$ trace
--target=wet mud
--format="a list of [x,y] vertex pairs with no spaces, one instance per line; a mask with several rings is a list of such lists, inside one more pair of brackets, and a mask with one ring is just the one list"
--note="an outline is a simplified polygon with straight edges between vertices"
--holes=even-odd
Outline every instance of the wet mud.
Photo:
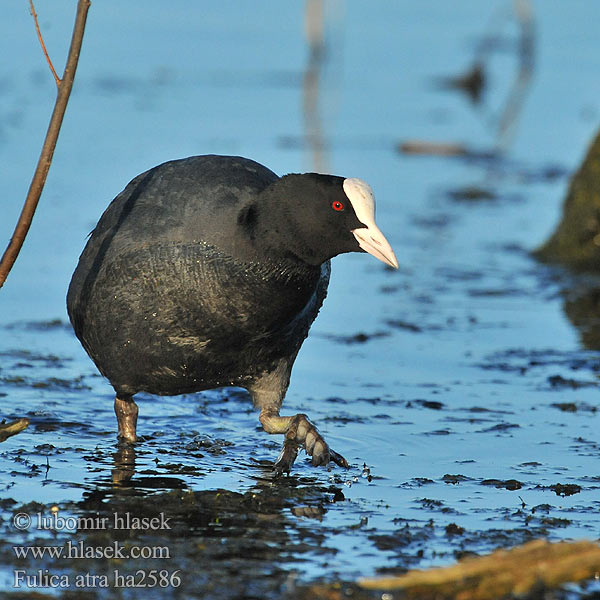
[[[338,395],[308,400],[299,395],[291,402],[299,410],[307,410],[336,443],[348,446],[351,469],[315,469],[300,459],[291,476],[274,479],[270,470],[280,442],[262,433],[246,392],[230,389],[177,398],[140,398],[142,442],[134,446],[116,443],[112,398],[106,384],[81,358],[25,349],[34,346],[66,348],[73,335],[63,324],[12,323],[3,331],[18,332],[33,344],[22,349],[2,349],[2,391],[12,404],[5,417],[29,419],[29,426],[0,445],[0,461],[5,474],[2,481],[2,579],[7,593],[20,572],[40,592],[57,592],[50,584],[69,581],[73,598],[134,597],[142,588],[149,598],[164,597],[164,589],[181,598],[245,598],[318,597],[314,582],[340,582],[341,589],[359,598],[377,597],[353,583],[359,577],[368,574],[398,574],[412,568],[441,564],[538,539],[593,538],[597,535],[600,479],[593,467],[600,453],[595,424],[598,355],[592,351],[516,347],[460,357],[471,377],[451,373],[405,386],[380,385],[367,376],[357,397],[339,386]],[[355,350],[393,342],[460,335],[487,326],[478,319],[440,319],[428,302],[416,301],[424,316],[418,329],[406,326],[403,314],[379,322],[384,335],[322,333],[315,337],[358,367],[365,357]],[[70,557],[16,557],[14,547],[61,548]],[[453,271],[445,285],[486,280],[484,273],[457,278]],[[133,547],[156,553],[149,558],[132,558],[127,554]],[[15,519],[24,514],[32,518],[30,528],[18,530]],[[116,547],[124,554],[115,557],[86,554]],[[19,590],[17,597],[38,597]],[[382,297],[403,292],[385,290]],[[578,597],[585,598],[585,588],[579,588]]]

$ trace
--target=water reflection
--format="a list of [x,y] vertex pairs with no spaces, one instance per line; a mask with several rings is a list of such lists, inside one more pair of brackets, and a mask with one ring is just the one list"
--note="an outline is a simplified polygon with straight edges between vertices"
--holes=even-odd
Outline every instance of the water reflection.
[[517,56],[519,60],[515,78],[498,120],[496,146],[499,151],[506,151],[513,141],[519,116],[522,110],[525,97],[529,88],[534,69],[535,47],[535,26],[533,10],[530,0],[514,0],[514,8],[520,27],[520,33]]
[[309,52],[308,61],[303,80],[303,106],[306,137],[311,152],[313,169],[318,172],[327,172],[326,150],[322,121],[319,109],[319,87],[320,77],[325,55],[324,32],[324,5],[324,0],[306,0],[305,29]]
[[337,23],[341,16],[343,8],[340,2],[332,0],[307,0],[305,7],[305,35],[308,47],[308,57],[303,79],[303,111],[306,143],[310,153],[310,168],[315,171],[325,173],[329,172],[329,145],[324,125],[324,89],[323,82],[325,69],[328,60],[332,58],[334,46],[333,37],[328,28],[329,22]]
[[126,442],[120,442],[113,456],[114,462],[114,466],[112,470],[112,482],[116,485],[128,483],[135,474],[135,464],[136,454],[134,446]]
[[[123,559],[115,562],[99,556],[89,557],[85,562],[87,572],[108,575],[108,587],[117,586],[120,577],[136,576],[141,569],[146,573],[168,571],[167,578],[177,571],[176,585],[169,585],[170,591],[188,597],[239,598],[270,597],[275,593],[288,592],[294,585],[293,575],[286,566],[293,557],[318,557],[324,563],[337,552],[329,546],[326,533],[318,523],[332,503],[345,498],[338,489],[333,490],[312,480],[306,481],[291,477],[281,479],[275,484],[266,479],[259,479],[246,491],[180,489],[150,492],[142,486],[146,478],[123,478],[129,485],[110,486],[100,477],[93,488],[84,494],[81,501],[61,506],[61,511],[76,516],[81,523],[104,523],[105,527],[60,533],[56,541],[77,548],[118,547],[125,554]],[[123,447],[115,455],[115,472],[128,473],[135,458],[132,447]],[[76,559],[61,560],[61,571],[75,575],[80,567]],[[145,556],[137,558],[130,553],[132,548],[143,549]],[[56,565],[42,564],[36,559],[34,567],[56,569]]]
[[587,349],[594,350],[600,350],[600,282],[596,279],[591,282],[579,283],[564,291],[564,298],[563,309],[566,316],[570,322],[578,331],[582,343]]
[[494,136],[493,149],[487,152],[475,151],[459,144],[449,143],[438,143],[429,141],[404,143],[399,146],[404,153],[433,154],[470,157],[480,155],[497,156],[507,151],[514,138],[518,121],[534,73],[536,40],[535,35],[535,19],[531,0],[513,0],[511,14],[512,20],[516,20],[519,30],[518,42],[506,44],[503,38],[505,25],[504,14],[494,14],[490,24],[477,45],[471,65],[461,74],[441,78],[439,82],[442,88],[462,92],[468,97],[474,107],[480,110],[490,77],[491,63],[495,53],[508,49],[516,53],[517,62],[513,80],[505,99],[501,102],[500,107],[487,108],[481,112],[489,123]]

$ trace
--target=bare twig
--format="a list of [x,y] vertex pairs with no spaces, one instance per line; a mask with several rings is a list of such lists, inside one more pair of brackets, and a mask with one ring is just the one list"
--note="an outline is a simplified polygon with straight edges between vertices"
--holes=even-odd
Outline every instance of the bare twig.
[[57,87],[60,87],[61,81],[56,72],[52,62],[47,51],[40,29],[36,11],[34,5],[33,0],[29,0],[30,4],[30,11],[35,23],[36,30],[42,49],[51,71],[55,79]]
[[27,196],[12,237],[0,261],[0,288],[3,285],[19,253],[30,226],[45,183],[50,166],[74,79],[82,43],[90,0],[78,0],[76,17],[69,51],[63,75],[57,90],[57,96],[54,108],[39,159]]

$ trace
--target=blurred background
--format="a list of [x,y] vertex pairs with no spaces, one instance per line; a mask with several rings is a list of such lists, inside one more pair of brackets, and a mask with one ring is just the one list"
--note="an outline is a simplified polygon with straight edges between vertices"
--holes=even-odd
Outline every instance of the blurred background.
[[[569,169],[577,164],[598,122],[595,17],[600,9],[583,1],[565,3],[462,2],[452,7],[443,2],[372,4],[339,1],[294,3],[275,9],[268,3],[223,3],[218,8],[202,2],[179,2],[166,8],[163,2],[126,3],[104,2],[91,8],[76,84],[36,223],[2,300],[5,306],[16,301],[21,312],[42,285],[46,293],[45,308],[28,306],[42,318],[62,314],[62,296],[85,237],[110,199],[136,174],[165,160],[203,153],[238,154],[254,158],[279,173],[318,170],[365,178],[374,188],[390,234],[396,243],[410,234],[407,218],[438,190],[483,180],[481,165],[401,156],[396,146],[410,139],[465,144],[476,151],[505,150],[505,155],[535,170],[551,165]],[[27,2],[4,2],[7,23],[3,37],[0,148],[4,187],[0,228],[2,240],[9,237],[36,162],[54,100],[55,86],[37,42]],[[48,50],[61,71],[73,23],[73,3],[38,1],[37,7]],[[525,245],[540,242],[557,219],[563,188],[539,190],[534,185],[526,195],[540,194],[531,204],[539,228],[524,234]],[[439,84],[445,79],[464,75],[480,63],[484,79],[477,99]],[[520,103],[513,110],[511,125],[502,131],[507,105],[524,68]],[[523,27],[530,28],[528,58],[522,58]],[[529,13],[521,23],[515,7],[521,3]],[[52,251],[39,253],[46,240]]]
[[[278,585],[292,572],[301,579],[346,577],[450,561],[463,552],[487,550],[539,537],[598,537],[598,349],[581,339],[581,317],[572,325],[562,306],[573,282],[569,274],[537,263],[528,253],[544,241],[558,222],[568,182],[600,124],[599,4],[583,0],[371,2],[328,0],[285,2],[129,1],[92,2],[75,84],[44,193],[23,250],[0,295],[0,417],[30,417],[30,428],[3,443],[0,458],[10,475],[1,494],[20,503],[69,501],[75,514],[88,493],[109,489],[115,442],[111,392],[70,332],[64,304],[67,286],[86,238],[108,203],[137,174],[166,160],[207,153],[243,155],[279,173],[315,171],[365,179],[375,191],[379,224],[397,253],[401,268],[395,273],[366,256],[346,255],[335,259],[329,297],[295,366],[285,409],[309,413],[333,446],[354,464],[350,472],[316,470],[299,460],[293,486],[276,513],[305,505],[297,490],[310,490],[309,506],[322,506],[344,494],[313,521],[302,515],[282,526],[289,536],[318,531],[329,558],[297,545],[288,548]],[[246,396],[212,392],[184,399],[140,400],[140,428],[154,436],[135,463],[149,469],[161,449],[170,448],[171,462],[193,470],[153,467],[152,476],[174,475],[192,492],[222,488],[242,494],[267,489],[255,461],[275,460],[279,442],[260,432]],[[37,160],[54,101],[56,86],[41,53],[27,1],[3,1],[0,76],[0,243],[9,241]],[[48,51],[61,74],[70,40],[76,2],[37,0],[36,7]],[[201,438],[229,442],[201,460],[190,455],[188,444]],[[398,532],[409,525],[421,533],[408,540]],[[556,492],[556,484],[577,486],[573,495]],[[464,529],[458,537],[446,533],[451,522]],[[12,467],[15,456],[27,457],[25,465]],[[430,535],[422,528],[431,518],[436,524]],[[583,325],[597,318],[592,304]],[[54,468],[41,476],[48,459]]]

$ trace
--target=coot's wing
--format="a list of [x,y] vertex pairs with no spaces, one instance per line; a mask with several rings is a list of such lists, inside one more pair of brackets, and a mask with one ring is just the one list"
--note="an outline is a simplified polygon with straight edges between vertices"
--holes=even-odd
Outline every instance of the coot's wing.
[[83,312],[99,271],[124,252],[130,252],[136,248],[145,248],[157,242],[205,242],[227,251],[227,243],[234,238],[237,215],[244,204],[251,202],[256,195],[278,178],[276,174],[253,160],[240,157],[205,155],[167,162],[136,176],[111,203],[102,216],[93,232],[80,258],[69,288],[67,299],[68,311],[76,333],[81,338],[83,323]]

